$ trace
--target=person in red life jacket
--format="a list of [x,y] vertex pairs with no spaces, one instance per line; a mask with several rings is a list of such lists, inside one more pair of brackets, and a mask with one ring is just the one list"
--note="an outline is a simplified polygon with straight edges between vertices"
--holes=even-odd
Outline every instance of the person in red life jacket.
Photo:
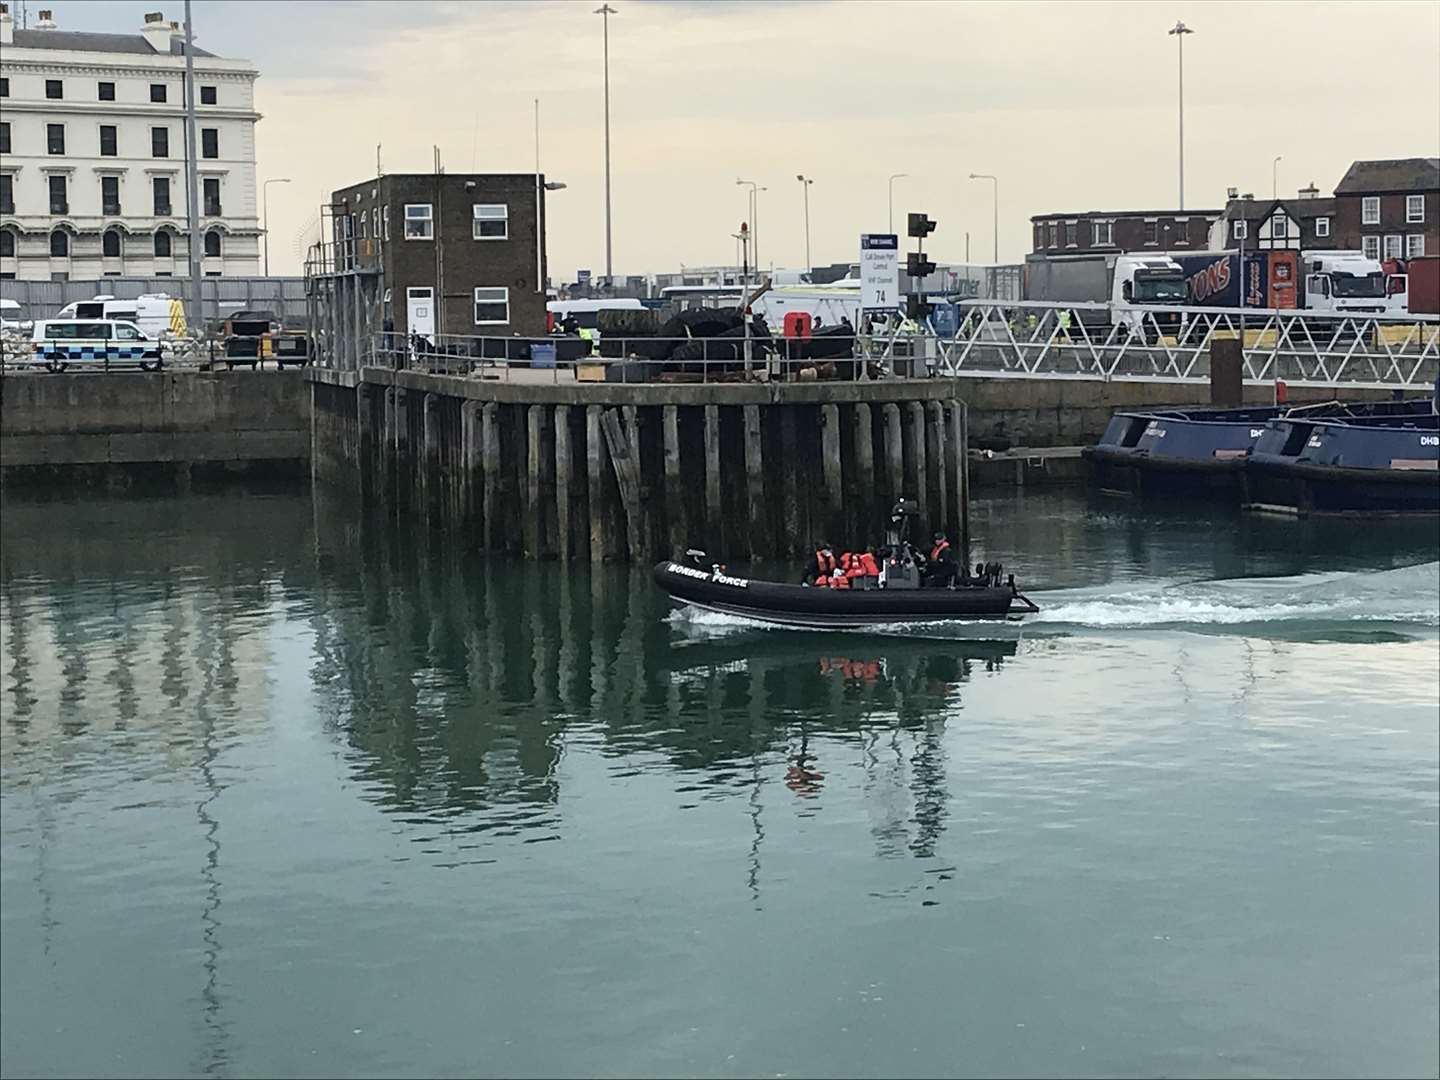
[[860,568],[860,576],[878,576],[879,572],[879,567],[875,555],[867,550],[856,557]]
[[958,573],[958,568],[948,540],[942,532],[937,531],[934,535],[934,543],[928,557],[924,574],[925,584],[931,587],[945,587],[954,583]]
[[822,540],[817,546],[811,563],[808,567],[802,579],[802,583],[806,584],[813,583],[820,586],[829,586],[831,577],[837,568],[837,561],[828,543]]

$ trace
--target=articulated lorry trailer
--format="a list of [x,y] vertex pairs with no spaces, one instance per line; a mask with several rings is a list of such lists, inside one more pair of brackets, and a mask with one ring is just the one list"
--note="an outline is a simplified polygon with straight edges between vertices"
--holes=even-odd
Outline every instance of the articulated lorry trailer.
[[1356,317],[1384,313],[1390,309],[1385,274],[1379,262],[1354,251],[1255,250],[1243,252],[1173,252],[1169,254],[1184,270],[1188,304],[1200,307],[1236,307],[1270,309],[1301,309],[1317,313]]
[[1181,314],[1171,311],[1154,311],[1148,309],[1180,306],[1188,302],[1184,274],[1180,264],[1168,255],[1160,253],[1061,256],[1056,258],[1030,257],[1025,264],[1024,294],[1026,301],[1096,303],[1109,305],[1106,310],[1077,309],[1074,314],[1083,325],[1106,332],[1116,323],[1132,333],[1175,333],[1181,328]]

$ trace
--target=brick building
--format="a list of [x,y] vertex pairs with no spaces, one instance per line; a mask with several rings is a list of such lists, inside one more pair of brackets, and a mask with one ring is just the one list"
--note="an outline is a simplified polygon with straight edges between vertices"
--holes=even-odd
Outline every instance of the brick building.
[[1156,251],[1190,248],[1205,251],[1211,227],[1221,216],[1220,210],[1195,210],[1191,211],[1094,211],[1067,214],[1057,213],[1032,216],[1033,254],[1042,257],[1091,253],[1114,253]]
[[1354,162],[1335,189],[1338,247],[1357,249],[1373,259],[1407,258],[1425,254],[1440,254],[1440,158],[1411,158]]
[[333,273],[379,276],[380,319],[392,318],[396,333],[536,336],[545,333],[544,179],[533,174],[389,174],[335,191],[331,197]]

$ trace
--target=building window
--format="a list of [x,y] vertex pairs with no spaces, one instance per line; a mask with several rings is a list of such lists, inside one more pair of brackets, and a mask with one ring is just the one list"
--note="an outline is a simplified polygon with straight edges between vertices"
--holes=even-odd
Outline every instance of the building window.
[[118,216],[121,212],[119,190],[119,176],[101,176],[102,214],[107,215]]
[[150,84],[149,90],[151,103],[165,103],[167,100],[167,86],[163,84]]
[[172,238],[170,232],[162,229],[155,233],[153,240],[154,255],[158,258],[170,258],[172,253]]
[[13,180],[11,174],[0,173],[0,213],[14,214],[13,189]]
[[359,239],[364,240],[369,240],[369,215],[362,209],[359,214]]
[[1384,258],[1389,259],[1398,259],[1402,257],[1403,251],[1403,237],[1398,234],[1389,234],[1384,237]]
[[472,238],[478,240],[487,239],[508,239],[508,206],[504,204],[475,204],[472,208]]
[[1108,221],[1093,221],[1092,226],[1092,246],[1111,246],[1113,242],[1113,222]]
[[1057,223],[1052,221],[1048,223],[1047,227],[1048,237],[1048,248],[1056,248],[1058,244],[1058,232]]
[[202,157],[208,159],[215,159],[219,158],[218,143],[218,128],[203,128],[201,132],[202,140]]
[[381,214],[382,226],[382,240],[388,242],[390,238],[389,221],[389,207],[387,205],[382,208]]
[[213,258],[221,256],[221,235],[219,231],[213,229],[206,232],[203,242],[204,246],[204,256]]
[[1271,228],[1271,235],[1272,239],[1284,240],[1288,234],[1288,218],[1282,213],[1277,213],[1272,217]]
[[1362,253],[1366,258],[1378,260],[1380,253],[1380,240],[1379,236],[1373,235],[1362,236]]
[[377,241],[381,238],[380,225],[380,211],[379,207],[372,207],[371,214],[371,219],[372,233]]
[[121,235],[119,230],[111,228],[102,235],[102,256],[108,258],[119,258],[121,254]]
[[1043,224],[1036,224],[1034,227],[1034,249],[1038,251],[1044,247],[1044,228]]
[[206,105],[213,105],[217,103],[217,88],[214,86],[201,86],[200,91],[200,103]]
[[1143,222],[1143,237],[1145,245],[1156,245],[1158,242],[1158,225],[1156,221],[1151,220]]
[[9,121],[0,123],[0,153],[11,153],[11,129]]
[[1380,200],[1378,196],[1362,197],[1362,224],[1380,224]]
[[11,230],[0,230],[0,258],[14,257],[16,248],[15,235]]
[[1232,237],[1236,240],[1242,240],[1247,238],[1247,222],[1242,219],[1237,219],[1232,222]]
[[64,124],[52,123],[46,125],[47,137],[47,150],[49,155],[65,155],[65,129]]
[[0,97],[9,97],[9,81],[7,77],[0,77]]
[[50,234],[49,248],[51,257],[60,258],[68,257],[69,251],[69,237],[65,231],[57,229]]
[[153,127],[152,132],[152,158],[168,158],[168,129],[164,127]]
[[1317,217],[1315,220],[1315,234],[1317,238],[1328,238],[1330,235],[1330,217]]
[[203,178],[203,211],[205,215],[215,217],[222,216],[220,197],[220,180],[216,178]]
[[99,129],[99,144],[101,156],[118,156],[118,150],[117,127],[112,125],[102,125]]
[[483,325],[504,324],[509,322],[508,287],[495,287],[493,288],[478,288],[474,289],[475,325]]
[[155,177],[152,182],[153,196],[153,211],[155,216],[169,216],[172,212],[170,193],[170,179],[166,177]]
[[63,99],[63,81],[56,79],[50,79],[45,81],[45,97],[48,99]]
[[1422,193],[1406,196],[1406,223],[1419,223],[1425,221],[1425,197]]
[[1425,255],[1425,239],[1424,234],[1408,234],[1406,237],[1406,259],[1420,257]]
[[65,214],[69,212],[67,194],[67,178],[62,175],[51,175],[48,179],[50,214]]
[[1077,246],[1077,222],[1073,221],[1069,221],[1065,223],[1065,247],[1073,247]]
[[115,88],[115,83],[108,81],[102,81],[97,83],[97,94],[98,100],[105,101],[116,101]]
[[408,240],[428,240],[433,238],[433,220],[431,204],[406,204],[404,208],[405,217],[404,228],[404,237]]

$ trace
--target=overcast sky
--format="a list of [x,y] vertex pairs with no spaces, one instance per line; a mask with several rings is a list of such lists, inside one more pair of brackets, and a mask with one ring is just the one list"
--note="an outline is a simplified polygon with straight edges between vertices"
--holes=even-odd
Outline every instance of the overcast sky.
[[[1229,185],[1267,196],[1275,155],[1282,194],[1313,182],[1328,195],[1352,159],[1440,155],[1440,4],[1432,2],[1172,3],[721,2],[614,0],[610,27],[614,266],[617,275],[731,261],[748,200],[736,177],[760,181],[759,252],[764,264],[796,268],[805,261],[800,171],[810,176],[811,250],[815,264],[856,259],[859,233],[886,230],[888,175],[910,173],[895,184],[895,215],[922,209],[940,222],[929,246],[941,261],[963,261],[967,231],[973,261],[992,259],[991,185],[969,172],[999,176],[999,258],[1016,262],[1030,249],[1029,215],[1048,211],[1172,208],[1177,202],[1177,49],[1167,31],[1180,17],[1196,32],[1185,38],[1186,206],[1219,209]],[[534,164],[533,98],[541,98],[542,169],[569,187],[550,196],[548,222],[552,276],[572,281],[577,267],[604,273],[603,78],[599,1],[445,2],[194,0],[197,43],[220,55],[250,58],[257,66],[259,178],[289,176],[294,183],[270,188],[272,270],[295,273],[328,192],[374,174],[377,142],[387,171],[429,171],[436,144],[448,171],[531,171]],[[138,32],[146,9],[182,18],[180,0],[52,0],[59,28]]]

